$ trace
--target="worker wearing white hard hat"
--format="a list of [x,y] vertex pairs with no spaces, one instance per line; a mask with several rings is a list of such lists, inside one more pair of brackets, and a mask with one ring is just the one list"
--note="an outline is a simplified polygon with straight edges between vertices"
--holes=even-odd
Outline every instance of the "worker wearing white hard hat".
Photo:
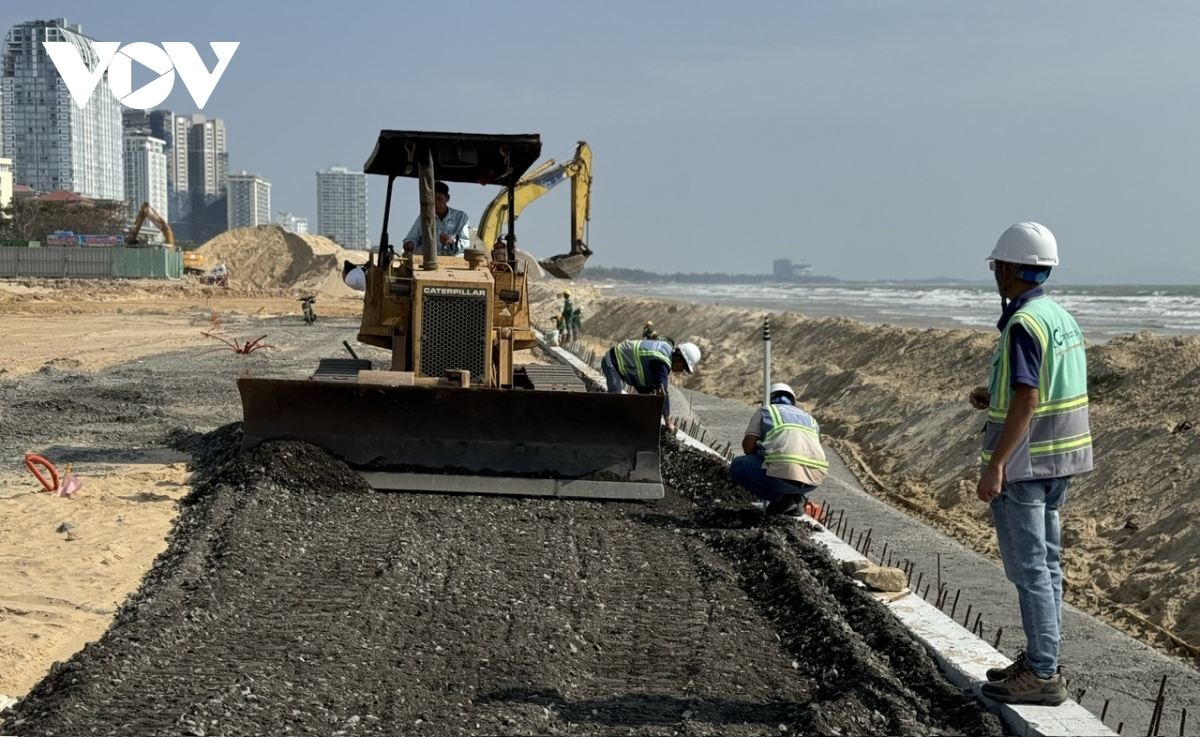
[[775,383],[770,388],[770,404],[754,412],[741,444],[745,455],[735,458],[730,467],[731,478],[766,504],[767,515],[799,515],[803,513],[808,494],[822,482],[828,473],[828,463],[820,442],[820,426],[811,415],[796,405],[796,394],[787,383]]
[[601,361],[601,370],[605,374],[608,393],[623,393],[626,384],[641,394],[659,393],[664,396],[663,417],[668,431],[675,433],[675,427],[670,415],[669,378],[671,373],[694,373],[701,359],[700,349],[693,343],[688,342],[675,346],[663,340],[624,340],[605,353]]
[[975,409],[987,411],[977,498],[990,504],[1006,574],[1017,590],[1027,644],[1024,652],[1010,667],[989,670],[982,694],[998,702],[1058,705],[1068,698],[1058,658],[1061,638],[1062,584],[1059,509],[1064,502],[1070,477],[1093,469],[1087,390],[1087,370],[1083,335],[1074,318],[1046,294],[1042,285],[1059,262],[1058,243],[1049,229],[1037,222],[1020,222],[1004,230],[988,258],[1002,302],[999,345],[993,355],[989,386],[973,389],[968,400]]

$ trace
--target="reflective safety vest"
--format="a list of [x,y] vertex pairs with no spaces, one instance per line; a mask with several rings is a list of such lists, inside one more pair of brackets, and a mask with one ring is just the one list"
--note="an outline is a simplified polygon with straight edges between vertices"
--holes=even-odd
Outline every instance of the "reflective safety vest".
[[762,409],[762,433],[761,440],[767,474],[778,477],[785,474],[772,473],[774,464],[797,464],[809,470],[803,476],[809,479],[808,483],[815,486],[827,475],[829,466],[820,441],[820,429],[816,420],[804,410],[788,404],[770,404]]
[[654,361],[660,361],[670,367],[672,363],[673,348],[669,343],[659,340],[624,340],[612,349],[615,367],[625,383],[641,389],[651,388],[647,382],[656,374],[650,364]]
[[1042,360],[1039,378],[1038,403],[1028,431],[1007,461],[1004,470],[1004,482],[1064,477],[1093,470],[1092,442],[1090,433],[1086,359],[1082,332],[1073,317],[1049,297],[1042,296],[1030,300],[1013,314],[1001,335],[998,347],[992,358],[992,369],[989,387],[991,398],[980,463],[987,465],[997,444],[1014,395],[1010,374],[1011,329],[1019,324],[1041,346]]

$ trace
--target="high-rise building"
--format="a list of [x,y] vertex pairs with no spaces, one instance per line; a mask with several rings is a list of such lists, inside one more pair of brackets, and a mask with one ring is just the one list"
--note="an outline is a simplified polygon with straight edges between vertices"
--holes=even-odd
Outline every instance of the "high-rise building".
[[185,117],[187,134],[187,172],[189,211],[187,215],[187,230],[189,239],[201,244],[227,229],[229,206],[226,190],[226,183],[228,172],[228,153],[225,127],[222,119],[208,119],[200,113]]
[[150,111],[133,109],[123,111],[123,123],[125,135],[147,135],[163,141],[166,162],[168,207],[176,218],[184,219],[191,208],[188,199],[188,132],[191,124],[189,118],[175,115],[171,110],[161,109]]
[[328,237],[346,248],[363,250],[369,248],[367,209],[367,178],[365,173],[351,171],[344,167],[334,166],[323,172],[317,172],[317,197],[318,213],[317,222],[318,234]]
[[214,200],[223,193],[228,172],[228,155],[225,126],[222,119],[208,119],[202,114],[192,114],[190,118],[190,125],[188,137],[188,172],[189,188],[195,196],[203,197],[206,204]]
[[0,65],[0,116],[3,120],[3,140],[0,154],[13,160],[14,180],[40,191],[68,190],[94,199],[125,200],[123,166],[121,106],[109,89],[105,75],[97,85],[86,105],[81,109],[75,103],[65,83],[44,48],[43,42],[71,42],[88,68],[95,68],[98,61],[91,39],[83,35],[80,25],[67,25],[65,18],[24,22],[13,26],[6,35]]
[[163,139],[167,141],[168,157],[167,165],[168,177],[168,194],[173,217],[186,219],[190,210],[189,170],[188,166],[189,150],[188,145],[190,121],[187,117],[176,115],[171,110],[157,110],[152,112],[152,121],[154,115],[159,115],[157,127],[151,126],[157,137],[160,126]]
[[11,160],[6,158],[0,158],[0,208],[5,208],[11,204],[13,197],[13,178],[12,173]]
[[[151,208],[165,220],[170,221],[170,215],[167,182],[167,163],[164,151],[165,145],[162,140],[148,135],[127,133],[124,140],[124,169],[126,194],[129,205],[129,217],[135,219],[142,203],[149,203]],[[144,222],[141,232],[149,242],[163,242],[163,235],[151,221]]]
[[227,176],[228,186],[227,192],[228,198],[228,228],[249,227],[270,224],[270,182],[259,176],[242,171]]
[[308,234],[308,222],[306,218],[299,217],[289,212],[280,211],[277,215],[275,222],[288,231],[297,234]]

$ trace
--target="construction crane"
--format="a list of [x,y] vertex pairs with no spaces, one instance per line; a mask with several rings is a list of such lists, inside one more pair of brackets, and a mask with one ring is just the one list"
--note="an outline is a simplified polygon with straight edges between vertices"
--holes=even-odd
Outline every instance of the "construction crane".
[[[365,290],[359,342],[389,351],[377,369],[369,359],[322,359],[311,377],[300,379],[238,377],[243,409],[243,450],[269,440],[299,440],[323,447],[355,468],[377,489],[450,493],[510,494],[617,499],[662,499],[659,447],[662,396],[590,393],[570,368],[537,364],[515,365],[516,353],[538,345],[531,323],[527,270],[514,249],[517,185],[542,151],[538,135],[493,135],[383,130],[363,170],[387,178],[380,251],[364,265]],[[438,180],[498,185],[505,189],[507,229],[502,259],[492,260],[485,248],[471,247],[461,257],[439,255],[436,248],[435,167]],[[418,179],[423,253],[396,253],[388,234],[394,183],[401,178]]]
[[174,248],[175,242],[173,232],[166,220],[153,210],[148,202],[143,202],[138,212],[137,216],[129,234],[126,238],[126,245],[139,245],[139,235],[144,222],[148,219],[160,230],[167,246]]
[[[562,279],[573,279],[581,272],[588,257],[592,253],[584,241],[584,235],[590,216],[590,194],[592,178],[592,154],[587,142],[581,141],[577,145],[574,158],[561,164],[552,159],[522,177],[513,188],[513,221],[517,218],[526,206],[566,179],[571,179],[571,245],[569,253],[543,259],[538,263],[548,272]],[[509,200],[507,192],[501,192],[485,209],[476,233],[486,248],[490,249],[503,237],[499,235],[501,226],[509,221]]]

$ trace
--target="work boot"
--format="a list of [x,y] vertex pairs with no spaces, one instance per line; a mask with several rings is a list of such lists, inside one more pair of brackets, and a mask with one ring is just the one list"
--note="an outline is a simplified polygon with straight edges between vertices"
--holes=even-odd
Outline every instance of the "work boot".
[[1001,668],[989,668],[986,673],[986,678],[988,682],[999,682],[1011,677],[1023,666],[1025,659],[1025,650],[1023,649],[1017,653],[1011,665]]
[[[1001,681],[1012,676],[1016,671],[1024,663],[1025,657],[1025,651],[1023,648],[1015,657],[1014,661],[1009,665],[1003,668],[991,668],[987,670],[986,677],[989,682],[996,682]],[[1057,666],[1058,675],[1065,679],[1067,672],[1065,667],[1061,664]]]
[[1016,672],[1004,680],[984,684],[981,689],[982,695],[995,701],[1009,703],[1058,706],[1068,699],[1062,672],[1058,670],[1052,678],[1042,679],[1025,666],[1025,662],[1022,657]]
[[788,495],[767,504],[765,511],[766,516],[799,516],[803,515],[803,507],[798,497]]

